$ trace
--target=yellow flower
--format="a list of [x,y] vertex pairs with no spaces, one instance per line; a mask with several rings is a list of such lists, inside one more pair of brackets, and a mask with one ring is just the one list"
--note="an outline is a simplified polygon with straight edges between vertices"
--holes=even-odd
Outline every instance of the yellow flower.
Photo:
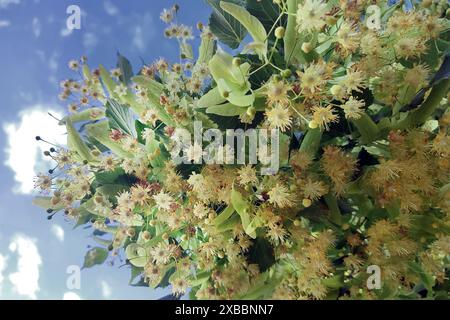
[[292,124],[290,111],[286,108],[281,106],[282,105],[278,105],[266,112],[267,121],[268,121],[270,127],[279,129],[283,132],[287,130],[291,125]]
[[334,184],[334,190],[337,194],[341,194],[344,192],[347,185],[349,183],[354,171],[356,170],[356,160],[349,154],[345,153],[337,147],[330,145],[324,148],[324,152],[322,158],[322,167],[327,175],[329,176]]
[[174,201],[174,199],[169,194],[162,191],[156,195],[152,196],[155,201],[157,208],[163,210],[170,210],[171,205]]
[[352,91],[356,91],[361,92],[361,88],[365,88],[363,72],[359,71],[355,71],[349,70],[344,78],[341,83],[345,88],[348,94],[351,94]]
[[269,202],[281,208],[284,208],[289,207],[293,205],[293,201],[291,196],[287,188],[283,185],[277,183],[275,187],[274,187],[268,192],[269,198]]
[[329,128],[329,124],[330,124],[337,121],[338,117],[337,115],[333,113],[333,111],[332,106],[328,106],[326,107],[315,107],[312,109],[314,113],[313,114],[313,121],[318,124],[321,128],[325,128],[327,131]]
[[412,67],[412,68],[407,70],[404,78],[407,83],[414,88],[416,88],[425,84],[430,72],[430,68],[427,65],[423,64],[417,64]]
[[279,81],[273,79],[266,84],[265,93],[267,97],[267,101],[268,105],[279,104],[285,105],[289,102],[288,91],[290,90],[290,86],[284,81],[283,80]]
[[326,185],[321,181],[315,181],[309,178],[308,178],[304,184],[302,185],[302,189],[305,197],[311,200],[317,200],[328,192],[328,189]]
[[364,101],[360,100],[357,100],[352,97],[350,97],[350,99],[344,104],[340,106],[343,110],[346,118],[349,119],[359,119],[364,112],[363,108],[364,106]]
[[242,186],[249,184],[254,184],[258,182],[258,179],[256,175],[256,171],[251,165],[242,166],[238,173],[239,177],[239,184],[244,185]]
[[321,89],[326,83],[326,75],[325,64],[321,63],[313,63],[308,66],[303,72],[297,72],[300,77],[300,81],[302,89],[305,89],[313,93],[316,91]]
[[299,4],[296,16],[297,27],[300,34],[305,31],[310,32],[320,30],[325,24],[325,16],[327,12],[327,4],[319,0],[305,0],[304,4]]

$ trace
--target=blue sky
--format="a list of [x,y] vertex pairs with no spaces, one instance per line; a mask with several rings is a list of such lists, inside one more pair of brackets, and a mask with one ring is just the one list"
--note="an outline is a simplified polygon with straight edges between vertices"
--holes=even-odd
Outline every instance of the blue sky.
[[[73,225],[61,216],[55,216],[51,222],[47,220],[45,212],[31,204],[33,171],[44,170],[50,166],[41,156],[44,146],[36,143],[33,137],[40,135],[56,142],[64,143],[64,129],[57,126],[55,121],[45,114],[49,110],[60,115],[66,113],[66,104],[58,101],[59,81],[75,75],[67,68],[68,60],[88,55],[90,67],[102,64],[109,68],[115,67],[116,52],[119,51],[130,60],[136,71],[142,65],[141,61],[151,62],[162,56],[172,60],[176,60],[178,51],[176,43],[163,37],[164,23],[158,19],[163,8],[171,6],[174,2],[167,0],[82,0],[0,0],[0,137],[0,299],[61,299],[65,296],[86,299],[152,299],[162,297],[168,291],[129,287],[128,282],[130,273],[127,267],[118,268],[123,263],[118,259],[109,259],[114,265],[107,264],[82,271],[80,290],[67,288],[67,267],[71,265],[82,265],[85,252],[96,244],[89,236],[89,230],[73,229]],[[199,21],[206,23],[211,9],[201,0],[177,0],[180,7],[179,22],[193,26]],[[78,5],[82,11],[81,30],[66,31],[66,8],[70,5]]]

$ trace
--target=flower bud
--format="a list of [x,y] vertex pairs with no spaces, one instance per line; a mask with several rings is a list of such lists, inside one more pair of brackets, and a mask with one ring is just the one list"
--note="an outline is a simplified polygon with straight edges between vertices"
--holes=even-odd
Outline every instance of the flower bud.
[[135,236],[136,233],[134,228],[128,228],[126,231],[127,236],[131,237],[131,238]]
[[312,204],[312,201],[310,199],[306,198],[302,200],[302,205],[307,208],[308,206],[309,208]]
[[142,238],[147,241],[151,239],[151,235],[148,231],[144,231],[142,234]]
[[336,96],[340,96],[343,92],[343,87],[339,85],[333,85],[330,89],[331,94],[336,97]]
[[318,127],[318,125],[316,121],[312,120],[309,122],[309,128],[314,129]]
[[238,57],[234,57],[236,58],[233,58],[232,62],[234,66],[238,67],[242,64],[242,60]]
[[301,225],[301,221],[297,219],[295,220],[294,220],[293,224],[295,225],[293,226],[299,227]]
[[273,77],[273,80],[276,82],[278,82],[282,80],[281,76],[279,74],[275,74]]
[[292,71],[290,69],[286,69],[282,71],[281,74],[281,75],[283,78],[287,78],[291,76],[292,75]]
[[275,29],[275,37],[278,39],[282,39],[284,37],[285,33],[285,28],[281,26],[280,26]]
[[311,43],[309,42],[304,42],[301,47],[301,48],[303,52],[308,53],[312,51],[313,49],[313,47]]

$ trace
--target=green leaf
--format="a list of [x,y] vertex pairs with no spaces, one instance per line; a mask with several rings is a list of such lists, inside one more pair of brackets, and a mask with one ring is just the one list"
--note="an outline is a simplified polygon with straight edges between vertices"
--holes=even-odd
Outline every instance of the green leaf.
[[227,2],[221,0],[220,6],[223,10],[229,13],[243,25],[251,35],[255,42],[264,43],[266,42],[267,34],[265,29],[261,22],[257,18],[253,16],[242,6]]
[[88,251],[85,256],[83,268],[90,268],[96,265],[102,264],[107,258],[108,256],[108,252],[105,248],[95,247]]
[[118,130],[130,136],[137,137],[135,126],[135,120],[132,112],[128,106],[125,106],[110,98],[106,104],[106,115],[109,120],[110,128]]
[[194,59],[193,51],[192,47],[189,43],[185,42],[181,42],[180,44],[181,54],[185,56],[183,57],[186,59]]
[[127,186],[119,184],[106,184],[97,188],[97,191],[103,195],[113,197],[111,196],[116,196],[120,193],[128,189]]
[[77,210],[78,215],[79,213],[79,218],[78,218],[76,223],[73,228],[74,229],[75,229],[80,226],[88,223],[94,216],[88,211],[83,208],[79,207]]
[[87,64],[83,64],[82,68],[82,72],[84,79],[88,80],[92,78],[92,75],[89,68]]
[[296,13],[298,6],[301,2],[300,0],[287,0],[288,12],[288,18],[286,30],[284,40],[284,49],[285,59],[286,65],[301,63],[305,63],[309,60],[312,60],[315,50],[309,53],[308,58],[305,54],[301,49],[302,44],[306,41],[306,34],[300,34],[297,29],[296,17]]
[[78,154],[82,160],[92,161],[92,156],[89,148],[86,144],[82,139],[80,135],[69,120],[67,121],[66,122],[66,127],[68,135],[67,140],[67,144],[69,148],[70,149]]
[[160,282],[156,287],[157,288],[165,288],[169,286],[170,285],[169,280],[171,276],[175,273],[176,269],[175,267],[171,267],[167,268],[164,276]]
[[199,49],[199,53],[196,65],[201,64],[208,64],[208,63],[212,57],[216,49],[216,42],[215,40],[210,38],[211,37],[203,36],[201,42]]
[[130,243],[127,247],[125,251],[126,256],[128,260],[133,266],[138,267],[143,267],[146,265],[148,257],[147,256],[147,250],[143,247],[135,243]]
[[418,275],[422,282],[425,287],[430,294],[433,292],[433,287],[435,283],[433,276],[424,271],[422,267],[417,263],[412,261],[409,265],[410,270],[411,270]]
[[237,67],[232,64],[233,58],[231,55],[219,48],[216,53],[212,58],[209,63],[209,68],[212,76],[216,82],[219,82],[219,79],[226,81],[228,86],[237,86],[239,87],[243,85],[245,81],[245,78]]
[[145,76],[140,75],[132,78],[131,80],[138,85],[146,89],[156,95],[159,96],[162,92],[164,88],[164,85],[159,82],[155,80]]
[[252,106],[255,99],[255,95],[253,93],[246,95],[242,95],[241,93],[237,92],[231,92],[228,97],[227,100],[231,103],[237,106],[242,107],[247,107]]
[[338,289],[344,287],[344,280],[342,275],[336,275],[331,277],[323,279],[321,281],[322,284],[331,289]]
[[250,212],[249,214],[250,204],[243,197],[239,192],[235,190],[234,186],[233,185],[231,196],[231,203],[236,211],[239,215],[245,232],[252,238],[256,238],[256,234],[255,230],[249,228],[250,222],[251,224],[250,217]]
[[240,223],[241,219],[239,215],[240,214],[235,214],[233,213],[230,218],[216,227],[218,232],[222,233],[233,229],[236,225],[236,224]]
[[276,287],[280,284],[282,278],[278,277],[268,278],[269,272],[267,271],[261,274],[252,287],[252,289],[242,295],[238,296],[238,299],[243,300],[269,299]]
[[65,117],[61,120],[59,124],[62,125],[68,120],[70,120],[73,124],[78,122],[89,121],[93,121],[98,120],[104,117],[105,117],[105,110],[102,108],[93,107],[95,108],[90,108],[81,112],[78,112],[71,115]]
[[108,91],[110,96],[114,96],[115,95],[114,91],[117,85],[113,79],[108,71],[101,65],[99,67],[100,77],[104,85]]
[[118,167],[111,171],[99,171],[95,173],[95,177],[97,182],[103,185],[108,184],[114,184],[120,176],[125,174],[124,170],[122,168]]
[[193,276],[189,279],[189,283],[191,287],[195,287],[201,285],[205,282],[208,281],[211,275],[211,272],[207,271],[203,271],[205,272],[197,273],[195,277]]
[[[213,12],[209,20],[209,24],[210,28],[213,33],[219,40],[233,49],[236,49],[245,37],[247,33],[246,29],[242,25],[242,24],[231,15],[223,10],[220,6],[220,0],[206,0],[213,7]],[[244,5],[243,0],[226,0],[229,2],[239,5]]]
[[197,102],[196,108],[207,108],[211,106],[218,105],[226,101],[226,99],[222,97],[222,96],[219,91],[219,87],[215,87],[202,96]]
[[236,210],[232,207],[234,206],[229,206],[221,212],[213,221],[212,223],[217,226],[223,223],[230,218],[235,211]]
[[131,276],[129,281],[129,285],[131,285],[137,277],[141,275],[143,272],[143,268],[141,267],[137,267],[133,265],[131,265]]
[[140,115],[146,109],[150,108],[154,108],[158,115],[159,119],[168,125],[172,126],[176,126],[176,124],[171,117],[160,103],[160,96],[164,88],[164,85],[154,80],[147,77],[141,76],[137,76],[132,78],[134,82],[143,88],[147,89],[148,96],[149,102],[150,100],[150,105],[138,105],[140,106],[139,110],[132,110]]
[[128,158],[132,158],[134,155],[124,150],[120,144],[110,139],[109,134],[109,124],[106,120],[101,122],[87,125],[86,130],[89,136],[110,149],[114,153],[122,157]]
[[278,18],[280,11],[278,5],[271,0],[266,0],[262,1],[258,0],[247,0],[246,7],[250,14],[258,18],[258,19],[265,27],[266,31],[270,30]]
[[131,83],[131,79],[133,76],[133,72],[132,67],[128,59],[123,56],[118,52],[117,53],[118,59],[117,63],[117,67],[120,69],[121,73],[120,80],[126,85],[132,84]]
[[64,206],[60,204],[53,206],[51,203],[51,197],[47,196],[37,196],[32,200],[32,204],[44,209],[60,210],[60,209],[64,208]]
[[241,114],[245,112],[247,108],[243,107],[239,107],[234,105],[230,103],[225,103],[225,104],[208,107],[206,110],[206,113],[215,114],[223,116],[236,116]]

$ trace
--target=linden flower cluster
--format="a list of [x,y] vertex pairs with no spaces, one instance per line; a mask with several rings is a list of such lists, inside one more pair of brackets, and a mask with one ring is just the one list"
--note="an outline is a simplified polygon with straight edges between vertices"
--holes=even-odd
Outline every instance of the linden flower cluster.
[[[450,114],[447,109],[449,82],[448,3],[426,0],[410,6],[384,1],[261,0],[248,2],[246,7],[227,1],[215,2],[209,26],[197,25],[198,32],[177,22],[178,5],[163,11],[160,17],[167,26],[163,34],[179,42],[179,59],[175,64],[161,58],[134,73],[129,61],[119,53],[117,67],[109,70],[102,66],[90,70],[86,58],[70,61],[69,66],[82,77],[61,81],[61,99],[68,102],[69,115],[57,121],[67,127],[67,146],[52,146],[44,154],[56,162],[55,168],[36,177],[35,185],[43,194],[34,200],[52,216],[61,211],[78,226],[87,225],[98,231],[95,238],[101,246],[90,250],[84,263],[88,267],[124,256],[132,271],[131,283],[154,287],[170,285],[175,296],[182,296],[189,289],[191,299],[410,299],[447,297],[450,256]],[[194,121],[201,121],[204,128],[224,132],[229,129],[273,129],[280,134],[278,149],[280,170],[268,176],[261,173],[262,163],[230,164],[207,164],[202,162],[205,148],[218,141],[200,141],[182,148],[184,163],[178,164],[172,158],[181,129],[194,135]],[[382,286],[373,290],[365,284],[370,280],[367,268],[374,265],[380,267]],[[380,11],[379,27],[371,28],[366,8],[375,2]],[[233,56],[226,47],[237,49],[248,33],[252,40]],[[193,39],[199,40],[198,53],[190,45]],[[226,152],[231,161],[237,156]]]

